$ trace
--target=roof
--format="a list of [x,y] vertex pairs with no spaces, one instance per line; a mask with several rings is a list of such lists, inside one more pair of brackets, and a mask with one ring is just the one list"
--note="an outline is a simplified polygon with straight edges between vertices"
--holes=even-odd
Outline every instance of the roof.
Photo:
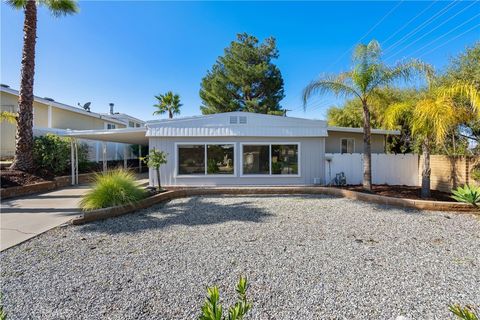
[[203,137],[236,136],[261,137],[327,137],[327,125],[325,121],[321,120],[315,120],[242,112],[229,112],[225,113],[170,119],[166,119],[147,122],[147,137],[165,136],[170,137]]
[[[340,127],[334,126],[330,126],[326,129],[329,131],[342,132],[363,133],[363,128]],[[373,134],[386,135],[400,135],[400,131],[398,130],[393,130],[375,129],[371,129],[371,133]]]
[[69,130],[63,133],[63,136],[73,137],[81,139],[87,139],[100,141],[113,142],[123,143],[130,144],[137,144],[144,145],[148,144],[148,139],[145,134],[147,129],[144,127],[139,127],[135,128],[126,128],[103,130]]
[[[61,103],[36,96],[34,96],[34,101],[47,105],[61,109],[69,111],[96,118],[105,120],[110,122],[120,124],[129,125],[123,121],[119,120],[107,115],[93,112],[89,112],[83,109]],[[18,96],[20,91],[9,88],[2,85],[0,88],[0,92],[3,92]]]
[[132,116],[124,113],[115,112],[113,115],[108,113],[100,113],[101,115],[105,115],[110,117],[113,118],[121,120],[123,119],[132,120],[139,123],[144,124],[145,122],[145,121]]

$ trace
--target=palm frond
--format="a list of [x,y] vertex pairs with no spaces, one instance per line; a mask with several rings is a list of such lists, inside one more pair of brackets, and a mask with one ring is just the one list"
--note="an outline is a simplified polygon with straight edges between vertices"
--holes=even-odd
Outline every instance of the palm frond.
[[58,17],[76,13],[80,10],[79,9],[77,3],[77,1],[73,0],[41,0],[40,2],[48,8],[54,16]]
[[304,88],[302,96],[303,96],[303,105],[305,110],[308,99],[311,95],[318,94],[323,95],[328,93],[332,93],[339,97],[347,97],[356,96],[361,98],[360,94],[356,91],[354,87],[350,86],[346,83],[349,78],[347,74],[342,74],[336,77],[334,76],[326,76],[321,79],[312,81],[308,86]]
[[7,0],[6,3],[10,5],[12,7],[16,9],[23,9],[25,6],[28,0]]
[[472,107],[472,111],[477,114],[478,119],[480,119],[480,93],[474,84],[461,82],[457,82],[452,85],[448,87],[443,87],[439,88],[440,95],[453,97],[458,95],[468,100],[468,101]]
[[451,132],[452,127],[455,125],[457,117],[454,106],[450,98],[446,97],[428,97],[421,100],[417,103],[413,113],[412,124],[412,134],[416,135],[418,134],[427,135],[435,139],[436,143],[438,144],[443,142],[448,132]]
[[408,123],[410,119],[411,121],[412,112],[414,108],[414,104],[410,102],[403,102],[399,103],[396,103],[389,106],[385,111],[383,119],[383,125],[388,129],[398,129],[399,123],[402,120],[406,120]]
[[15,124],[17,120],[17,114],[15,113],[10,112],[6,111],[1,111],[0,114],[0,122],[4,122],[3,121],[13,124]]
[[397,80],[409,81],[416,77],[423,76],[426,78],[427,82],[430,82],[433,77],[434,71],[432,66],[419,60],[415,59],[410,60],[405,62],[398,63],[392,67],[387,67],[385,66],[377,80],[377,81],[373,83],[370,89],[374,89],[379,86],[387,85]]

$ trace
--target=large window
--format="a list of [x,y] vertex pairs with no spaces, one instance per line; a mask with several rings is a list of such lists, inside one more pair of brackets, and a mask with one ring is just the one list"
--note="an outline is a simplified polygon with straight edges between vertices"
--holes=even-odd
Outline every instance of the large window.
[[207,145],[207,174],[234,174],[234,146],[231,144],[226,144],[224,145]]
[[354,151],[354,139],[352,138],[344,138],[342,139],[341,140],[341,153],[353,153]]
[[271,148],[272,170],[272,174],[298,174],[298,145],[272,145]]
[[244,144],[242,150],[242,175],[299,175],[299,170],[298,168],[299,158],[298,154],[299,144],[276,144],[254,145]]
[[179,145],[178,150],[178,173],[181,175],[205,174],[205,145]]
[[268,145],[243,145],[243,174],[270,174],[269,162],[269,158],[270,152],[269,150],[270,146]]
[[182,144],[178,146],[178,175],[234,175],[234,144]]

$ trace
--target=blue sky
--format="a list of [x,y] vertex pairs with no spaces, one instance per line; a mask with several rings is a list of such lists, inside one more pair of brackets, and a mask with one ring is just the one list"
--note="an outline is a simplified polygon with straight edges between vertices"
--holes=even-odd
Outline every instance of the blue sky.
[[[445,1],[325,2],[169,2],[147,1],[80,1],[80,14],[54,19],[45,9],[40,9],[39,14],[35,87],[35,95],[46,96],[71,105],[92,101],[92,111],[108,112],[108,102],[114,102],[117,110],[145,119],[152,119],[154,95],[170,90],[180,94],[183,102],[182,116],[200,114],[201,101],[198,94],[202,77],[238,33],[247,32],[261,39],[270,36],[276,37],[280,56],[276,62],[284,77],[286,98],[281,103],[283,107],[294,110],[288,115],[310,118],[324,118],[327,107],[337,101],[331,97],[313,97],[305,113],[301,107],[301,90],[313,79],[324,72],[338,72],[350,68],[351,48],[360,41],[366,42],[375,37],[384,48],[386,61],[392,63],[399,59],[413,57],[420,58],[440,69],[445,66],[449,59],[480,39],[480,2],[465,1],[449,2]],[[1,81],[15,89],[19,87],[23,13],[12,9],[2,1],[1,6]]]

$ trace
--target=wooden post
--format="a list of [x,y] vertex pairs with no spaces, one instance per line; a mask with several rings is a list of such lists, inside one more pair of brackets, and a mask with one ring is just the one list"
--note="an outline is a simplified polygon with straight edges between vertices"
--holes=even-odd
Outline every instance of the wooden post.
[[78,157],[78,143],[76,139],[74,143],[75,147],[75,180],[75,184],[79,184],[79,180],[78,176],[79,174]]
[[123,154],[124,161],[124,169],[127,169],[127,149],[128,145],[124,144],[124,153],[123,151],[124,155]]
[[74,141],[72,137],[71,140],[71,185],[75,185],[75,165],[74,148]]
[[139,145],[138,159],[139,161],[139,173],[142,173],[142,158],[141,160],[142,154],[141,149],[141,145]]

